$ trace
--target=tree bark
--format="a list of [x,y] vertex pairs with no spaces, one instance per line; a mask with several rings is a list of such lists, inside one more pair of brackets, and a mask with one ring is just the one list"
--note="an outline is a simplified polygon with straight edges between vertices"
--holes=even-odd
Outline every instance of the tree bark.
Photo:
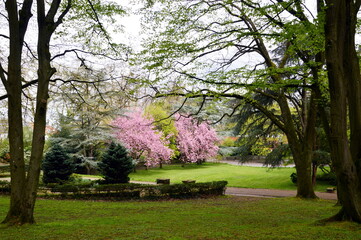
[[38,0],[37,3],[38,29],[38,44],[37,48],[38,54],[38,80],[36,104],[36,110],[34,119],[34,123],[32,143],[32,148],[28,172],[26,181],[25,202],[24,213],[28,216],[33,216],[40,174],[40,168],[43,155],[45,140],[46,116],[48,93],[48,88],[50,80],[55,71],[50,65],[51,57],[49,50],[50,39],[53,32],[53,24],[45,16],[45,8],[43,0]]
[[[317,198],[316,194],[315,194],[312,182],[312,170],[311,172],[312,156],[313,156],[312,151],[314,149],[307,149],[307,146],[303,146],[299,143],[295,142],[296,143],[290,144],[290,145],[295,164],[296,168],[297,176],[297,193],[296,197],[307,199],[313,199]],[[288,138],[290,142],[295,141]]]
[[3,222],[4,223],[15,225],[25,222],[33,223],[33,217],[30,217],[24,214],[23,210],[26,206],[24,201],[25,185],[25,179],[26,175],[24,159],[23,129],[22,116],[22,104],[21,97],[22,93],[21,80],[21,69],[22,49],[24,37],[29,19],[31,18],[31,13],[29,7],[31,8],[32,1],[24,1],[22,9],[18,17],[17,1],[13,0],[9,0],[5,2],[9,18],[10,50],[8,65],[8,80],[5,86],[8,94],[8,115],[10,155],[11,175],[11,188],[10,207],[6,217]]
[[[5,86],[9,97],[8,117],[9,123],[9,135],[11,162],[11,191],[10,208],[6,217],[3,223],[11,225],[21,225],[27,223],[34,224],[34,210],[40,173],[40,169],[45,141],[46,113],[48,94],[48,87],[50,79],[55,72],[50,63],[51,57],[49,49],[50,39],[57,25],[54,21],[55,15],[60,4],[60,1],[53,1],[47,15],[45,15],[45,4],[43,0],[37,0],[38,40],[37,44],[38,56],[38,82],[33,134],[32,145],[29,167],[27,174],[25,170],[23,138],[22,113],[22,105],[21,98],[22,94],[21,77],[21,66],[22,60],[21,55],[24,37],[27,29],[27,24],[31,16],[32,1],[25,0],[19,13],[20,20],[18,18],[17,1],[13,0],[6,0],[6,7],[9,16],[10,36],[10,50],[8,72],[8,84]],[[64,15],[68,12],[65,9]]]
[[[329,220],[351,220],[361,223],[361,187],[360,183],[361,177],[360,163],[361,145],[361,107],[361,85],[360,68],[355,48],[355,41],[354,43],[357,15],[361,1],[342,0],[327,1],[325,30],[326,46],[326,60],[328,73],[331,103],[331,130],[330,137],[332,162],[335,169],[339,187],[338,193],[343,206],[340,212]],[[348,138],[348,119],[350,124],[350,141]]]
[[317,167],[318,169],[317,163],[313,162],[312,165],[312,185],[314,186],[316,185],[317,171]]
[[317,106],[315,100],[314,94],[312,91],[311,96],[310,103],[303,103],[308,105],[307,118],[303,120],[305,121],[303,132],[298,132],[294,124],[290,110],[288,105],[287,100],[282,94],[280,97],[279,104],[282,112],[282,116],[284,121],[284,131],[287,137],[291,150],[296,167],[297,177],[297,197],[307,199],[311,199],[318,198],[314,192],[312,181],[312,174],[311,167],[313,155],[313,149],[315,142],[316,138],[316,134],[315,127],[317,116],[316,117]]

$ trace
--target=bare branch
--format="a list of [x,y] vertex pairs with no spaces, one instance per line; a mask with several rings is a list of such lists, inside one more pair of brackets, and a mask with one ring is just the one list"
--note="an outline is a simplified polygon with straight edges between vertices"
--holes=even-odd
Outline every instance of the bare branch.
[[[56,79],[51,79],[50,82],[54,83],[58,81],[62,82],[62,84],[66,84],[69,83],[71,84],[76,83],[89,84],[93,84],[101,82],[105,82],[113,80],[115,78],[99,79],[95,81],[89,81],[74,79],[70,79],[66,80],[59,78],[54,78]],[[27,82],[26,83],[22,85],[22,89],[28,88],[29,87],[38,83],[38,79],[34,79],[34,80]],[[8,94],[7,94],[0,96],[0,101],[5,99],[8,98]],[[1,70],[0,73],[1,75]]]
[[[34,59],[38,59],[37,58],[30,47],[26,41],[23,41],[23,45],[27,48],[31,55]],[[5,38],[9,40],[9,36],[2,34],[0,34],[0,38],[1,37]]]
[[184,106],[186,103],[188,99],[187,97],[186,97],[179,108],[174,111],[170,115],[166,117],[153,122],[152,124],[155,123],[162,122],[160,121],[166,120],[170,118],[180,111]]
[[91,55],[104,57],[114,61],[121,61],[119,60],[125,61],[125,59],[115,58],[109,56],[105,54],[97,53],[86,51],[79,49],[77,49],[73,48],[75,49],[70,49],[66,50],[62,53],[55,55],[50,59],[53,60],[59,57],[65,56],[68,53],[75,53],[80,60],[81,58],[76,54],[78,54],[78,52]]
[[87,1],[89,4],[93,12],[95,17],[95,21],[98,23],[101,30],[105,36],[106,40],[108,41],[109,45],[113,50],[114,52],[118,52],[117,51],[113,46],[111,39],[111,38],[107,32],[99,18],[97,11],[94,6],[92,2],[90,1],[92,0],[87,0]]
[[306,16],[305,15],[303,11],[302,12],[301,1],[299,0],[293,1],[296,7],[296,9],[292,8],[290,3],[289,2],[286,6],[285,3],[283,0],[277,0],[277,2],[281,3],[281,4],[284,8],[287,11],[295,17],[299,19],[303,24],[309,24],[310,22]]
[[20,37],[20,41],[21,45],[23,45],[25,34],[27,30],[28,24],[31,17],[33,16],[31,11],[32,9],[31,7],[33,3],[33,0],[24,0],[23,3],[21,10],[19,12],[19,17]]
[[103,96],[103,94],[100,90],[96,85],[95,83],[92,83],[93,86],[96,90],[101,99],[102,101],[103,99],[103,101],[106,105],[107,107],[108,103],[107,101]]
[[0,64],[0,78],[6,90],[8,89],[8,84],[7,79],[6,77],[7,73],[3,68],[1,62]]
[[88,105],[87,101],[84,99],[82,95],[77,88],[73,83],[74,82],[70,82],[71,85],[76,92],[77,94],[83,102],[84,103]]
[[238,106],[233,107],[233,109],[231,113],[229,115],[228,113],[224,113],[221,117],[221,118],[216,121],[211,123],[212,124],[216,124],[220,122],[225,118],[223,117],[232,117],[238,108],[242,105],[244,104],[241,103],[237,105]]
[[355,16],[360,9],[361,4],[361,0],[356,0],[355,3]]
[[[186,76],[192,79],[205,83],[219,85],[228,85],[232,86],[248,88],[253,88],[258,87],[261,85],[258,83],[245,83],[229,82],[225,82],[221,81],[221,82],[210,81],[193,75],[186,72],[181,72],[177,70],[172,70],[175,72]],[[264,87],[275,88],[281,88],[279,87],[288,88],[311,88],[312,86],[313,85],[303,84],[298,84],[270,83],[264,83],[263,85]]]
[[[191,94],[179,93],[175,92],[164,94],[159,94],[155,96],[157,97],[178,96],[182,96],[187,98],[191,98],[210,97],[217,98],[221,97],[228,98],[233,98],[237,99],[242,100],[256,108],[269,118],[269,119],[283,131],[286,132],[286,129],[284,123],[280,120],[278,116],[274,115],[272,112],[268,111],[266,107],[262,105],[253,99],[234,93],[222,93],[214,92],[209,90],[208,92],[204,93],[197,93]],[[170,117],[176,113],[173,113],[169,118]],[[183,103],[181,107],[183,107]]]

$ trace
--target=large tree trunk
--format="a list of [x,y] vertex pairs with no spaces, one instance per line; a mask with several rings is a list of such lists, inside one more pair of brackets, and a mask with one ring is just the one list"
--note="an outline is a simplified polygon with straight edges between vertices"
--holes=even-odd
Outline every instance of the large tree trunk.
[[315,103],[314,93],[312,91],[310,102],[303,104],[308,104],[307,118],[304,119],[305,125],[302,133],[298,132],[294,124],[290,110],[288,105],[287,100],[284,96],[280,96],[279,104],[282,112],[282,116],[284,120],[285,124],[285,133],[287,137],[291,150],[296,167],[297,177],[297,197],[302,198],[308,199],[312,199],[317,198],[314,192],[312,181],[312,173],[311,168],[313,153],[313,149],[316,137],[315,125],[316,123],[316,109],[317,107]]
[[[312,175],[311,166],[313,153],[312,155],[312,149],[306,150],[307,149],[301,147],[299,143],[293,143],[293,147],[290,144],[292,153],[296,168],[297,176],[297,193],[296,197],[307,199],[313,199],[318,197],[315,194],[312,182]],[[304,151],[300,150],[302,149],[306,151]]]
[[316,185],[317,171],[318,166],[316,162],[312,162],[312,183],[314,187]]
[[38,0],[37,3],[38,27],[38,44],[37,48],[38,56],[38,82],[36,104],[36,110],[34,119],[34,123],[32,143],[32,148],[28,172],[26,182],[26,188],[24,201],[25,205],[23,210],[25,215],[31,217],[33,216],[39,180],[41,164],[42,160],[45,141],[46,115],[47,107],[49,82],[55,71],[50,64],[51,56],[49,50],[49,46],[51,35],[53,31],[51,22],[45,16],[45,6],[43,0]]
[[[360,184],[361,176],[360,166],[361,148],[361,109],[361,93],[360,89],[361,85],[360,69],[356,52],[354,39],[356,26],[356,18],[360,5],[361,1],[342,0],[327,1],[325,30],[326,44],[326,56],[331,102],[331,130],[330,137],[332,162],[337,176],[339,196],[343,206],[341,210],[332,220],[351,220],[361,223],[361,188]],[[348,120],[347,116],[349,116],[350,130],[350,142],[347,134],[348,126]]]
[[24,0],[22,9],[19,14],[21,20],[17,21],[17,2],[14,0],[7,0],[6,5],[9,16],[10,28],[10,47],[8,85],[6,87],[9,97],[9,109],[8,107],[10,152],[11,158],[11,192],[10,209],[3,223],[21,225],[27,223],[34,223],[34,209],[40,173],[40,168],[42,159],[45,140],[46,114],[48,94],[48,87],[50,79],[56,70],[51,67],[50,62],[51,58],[49,50],[49,45],[51,36],[57,26],[54,22],[55,15],[61,1],[54,1],[48,15],[45,15],[45,5],[43,0],[37,0],[38,28],[38,83],[32,145],[32,150],[27,175],[25,170],[24,157],[22,123],[22,109],[21,98],[22,94],[21,77],[21,55],[24,37],[27,27],[27,23],[32,15],[31,12],[32,1],[28,0]]
[[21,77],[21,61],[23,41],[29,19],[31,16],[30,8],[31,10],[32,1],[24,1],[22,10],[18,16],[17,2],[13,0],[9,0],[5,2],[9,18],[10,50],[8,66],[8,80],[5,86],[8,94],[8,114],[9,136],[10,154],[11,176],[11,190],[10,207],[6,217],[3,223],[14,225],[26,222],[33,223],[33,217],[25,214],[23,210],[26,206],[24,201],[25,197],[25,179],[26,175],[24,159],[23,129],[22,116],[22,103],[21,98],[22,94]]
[[[295,160],[295,162],[298,161],[298,164],[296,164],[297,178],[297,193],[296,197],[307,199],[312,199],[317,198],[314,191],[312,181],[311,160],[309,157],[308,160],[306,155],[302,154],[300,159]],[[302,158],[305,157],[307,158]]]
[[[298,189],[297,196],[304,198],[317,198],[314,192],[313,186],[314,186],[312,179],[312,164],[314,147],[316,139],[316,132],[317,106],[315,98],[315,92],[312,90],[311,95],[309,102],[303,103],[308,105],[304,129],[303,137],[300,141],[301,149],[301,153],[300,155],[301,159],[297,159],[296,169],[298,174],[302,172],[302,180],[298,184]],[[298,179],[301,180],[299,176]]]

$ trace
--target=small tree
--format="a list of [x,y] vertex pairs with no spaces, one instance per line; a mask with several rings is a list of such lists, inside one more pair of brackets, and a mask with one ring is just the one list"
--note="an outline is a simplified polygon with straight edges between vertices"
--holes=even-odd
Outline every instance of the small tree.
[[179,115],[177,120],[176,125],[178,132],[177,140],[178,144],[178,148],[181,154],[181,159],[184,163],[189,162],[194,162],[201,163],[201,161],[216,155],[218,151],[218,146],[215,145],[218,140],[216,133],[213,129],[209,127],[207,123],[204,122],[199,124],[193,119],[191,117],[187,118]]
[[115,137],[129,150],[131,154],[134,159],[138,159],[142,156],[144,157],[146,162],[146,166],[153,166],[158,164],[161,162],[169,162],[173,152],[167,145],[169,145],[168,139],[164,139],[161,132],[157,131],[153,125],[152,126],[153,119],[149,119],[144,117],[140,111],[136,111],[126,116],[119,117],[113,121],[113,124],[116,129],[115,133]]
[[104,177],[105,183],[128,183],[129,179],[128,174],[133,170],[134,166],[133,160],[128,154],[126,148],[118,144],[112,142],[109,147],[107,151],[103,156],[102,161],[98,165],[99,170]]
[[[176,159],[179,155],[179,153],[176,142],[177,134],[177,130],[174,122],[172,118],[167,118],[170,114],[170,103],[163,101],[160,101],[149,104],[145,110],[145,114],[150,118],[155,120],[153,124],[156,130],[162,134],[162,139],[167,139],[168,141],[167,147],[173,151],[171,158]],[[160,164],[160,168],[162,168],[162,160],[158,163]]]
[[70,175],[74,172],[74,166],[73,162],[69,156],[62,147],[58,143],[54,143],[54,144],[45,156],[42,166],[43,172],[43,182],[47,184],[48,183],[62,183],[65,181],[69,180]]

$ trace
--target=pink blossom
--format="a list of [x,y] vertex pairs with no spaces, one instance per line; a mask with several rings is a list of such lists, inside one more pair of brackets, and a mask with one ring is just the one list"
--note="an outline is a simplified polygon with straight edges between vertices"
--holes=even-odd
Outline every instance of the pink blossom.
[[193,119],[184,117],[178,115],[178,119],[176,123],[176,127],[178,131],[177,141],[178,145],[178,148],[181,153],[181,160],[185,162],[197,162],[198,160],[202,160],[213,157],[217,154],[219,146],[215,145],[218,141],[217,135],[214,129],[210,128],[208,124],[204,122],[199,124]]
[[169,162],[173,151],[166,146],[169,143],[167,139],[163,139],[161,133],[155,130],[155,128],[152,124],[153,120],[148,118],[143,117],[141,111],[136,111],[131,113],[126,116],[119,117],[112,122],[115,128],[115,135],[118,140],[129,150],[133,158],[138,159],[142,156],[145,158],[146,164],[148,166],[152,166],[156,165],[162,161]]

